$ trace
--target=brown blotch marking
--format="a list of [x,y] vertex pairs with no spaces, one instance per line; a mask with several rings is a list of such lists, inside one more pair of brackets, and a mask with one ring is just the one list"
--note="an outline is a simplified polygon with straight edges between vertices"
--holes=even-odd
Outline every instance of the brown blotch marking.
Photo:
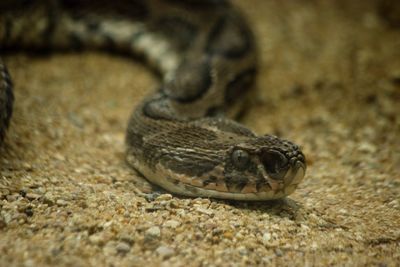
[[104,44],[105,48],[112,52],[112,51],[116,51],[117,50],[117,46],[114,40],[110,35],[106,34],[102,34],[102,37],[104,41]]
[[188,21],[183,18],[177,17],[171,17],[168,16],[159,18],[152,26],[155,30],[165,34],[166,38],[171,39],[172,42],[176,43],[178,49],[186,50],[194,39],[198,31],[197,27]]
[[82,39],[80,34],[73,32],[68,35],[70,36],[68,36],[71,48],[73,48],[75,50],[82,50],[84,47],[84,41]]
[[227,16],[221,18],[216,24],[209,35],[206,49],[207,53],[215,55],[222,55],[226,57],[237,58],[243,56],[247,51],[251,49],[252,45],[252,37],[250,32],[242,22],[234,17]]
[[243,189],[249,182],[248,178],[241,176],[235,176],[231,177],[226,177],[224,180],[229,192],[241,192]]
[[215,184],[215,189],[216,191],[225,192],[229,192],[229,191],[225,183],[226,182],[220,181]]
[[206,117],[215,117],[221,114],[223,114],[223,107],[221,106],[213,106],[209,108],[208,108],[206,113]]
[[242,96],[253,86],[255,78],[256,71],[254,68],[250,68],[236,75],[234,79],[228,83],[228,84],[225,91],[225,102],[228,104],[232,104],[232,103],[237,101],[241,101],[241,96]]
[[256,193],[258,192],[256,186],[256,184],[250,183],[246,185],[244,186],[246,187],[242,188],[241,193]]
[[[181,174],[182,177],[188,176],[189,177],[201,177],[204,173],[208,173],[209,171],[213,170],[218,163],[217,161],[213,161],[205,159],[204,160],[196,158],[193,158],[187,155],[180,160],[176,160],[173,155],[165,155],[159,160],[165,167],[165,168],[169,169],[178,174]],[[187,182],[191,184],[191,181]]]
[[266,181],[264,179],[260,181],[257,181],[256,185],[256,189],[258,192],[262,192],[266,191],[265,189],[271,190],[270,189],[270,188]]
[[207,184],[206,186],[202,186],[206,189],[211,190],[216,190],[214,191],[218,190],[216,188],[216,183],[209,183],[211,184]]
[[228,189],[229,192],[241,192],[246,185],[246,183],[244,182],[240,182],[238,183],[226,183],[226,185]]
[[203,186],[205,187],[212,183],[214,183],[214,185],[217,181],[217,177],[213,176],[208,176],[210,177],[204,180],[203,181]]
[[212,82],[211,73],[211,69],[207,58],[203,58],[199,60],[195,59],[185,61],[184,63],[180,65],[175,74],[175,78],[163,85],[163,92],[170,98],[176,101],[183,103],[189,103],[201,99],[207,92],[211,86]]
[[282,190],[278,189],[280,188],[275,188],[275,190],[274,190],[273,186],[271,186],[266,180],[265,182],[261,184],[262,183],[258,184],[257,182],[256,187],[256,188],[258,192],[265,192],[274,191],[276,193],[277,193]]
[[199,187],[203,187],[203,181],[201,179],[197,178],[193,179],[192,179],[190,183],[191,184],[194,186]]
[[1,40],[0,47],[1,48],[8,46],[6,44],[9,39],[10,39],[13,26],[13,22],[12,19],[8,18],[7,17],[4,24],[4,28],[5,27],[3,36],[0,36]]
[[175,185],[181,184],[181,181],[180,181],[169,176],[167,176],[166,179]]
[[54,32],[56,28],[56,24],[58,23],[58,11],[56,6],[57,5],[52,2],[50,2],[48,6],[46,11],[47,13],[47,19],[48,21],[46,26],[47,26],[42,33],[42,41],[45,45],[50,44],[53,37]]
[[187,176],[183,175],[179,175],[179,177],[178,175],[176,181],[178,181],[183,184],[188,185],[192,184],[191,183],[191,178],[190,180]]

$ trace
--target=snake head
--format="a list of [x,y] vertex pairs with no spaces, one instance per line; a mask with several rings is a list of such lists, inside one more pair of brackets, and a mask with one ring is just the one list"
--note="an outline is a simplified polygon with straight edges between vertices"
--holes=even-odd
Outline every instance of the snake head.
[[298,146],[289,141],[281,139],[271,135],[251,138],[244,142],[233,146],[228,153],[227,161],[225,167],[225,181],[229,190],[244,193],[253,193],[260,194],[264,193],[282,195],[287,195],[293,192],[304,176],[306,168],[305,158]]

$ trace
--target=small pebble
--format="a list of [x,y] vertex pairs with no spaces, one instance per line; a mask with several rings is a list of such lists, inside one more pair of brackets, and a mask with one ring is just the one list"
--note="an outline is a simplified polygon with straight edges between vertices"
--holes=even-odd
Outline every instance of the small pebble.
[[55,204],[55,200],[54,196],[50,193],[46,193],[44,196],[43,201],[43,203],[47,204],[49,206],[53,206]]
[[134,244],[134,240],[135,241],[133,236],[130,234],[125,232],[126,233],[122,233],[120,236],[120,240],[131,245]]
[[171,248],[166,246],[161,246],[156,249],[156,253],[157,253],[164,259],[166,259],[170,257],[175,253],[174,249]]
[[277,248],[275,251],[275,254],[280,257],[283,256],[283,251],[281,249]]
[[155,204],[151,203],[145,207],[145,211],[148,212],[153,212],[164,209],[164,207],[158,204]]
[[98,233],[97,233],[95,234],[94,234],[90,236],[89,237],[89,242],[95,245],[103,245],[105,242],[106,241],[103,235]]
[[195,210],[199,212],[210,216],[214,214],[214,212],[212,210],[204,208],[199,207]]
[[41,196],[37,194],[33,193],[27,193],[25,197],[29,200],[31,201],[34,200],[39,199]]
[[159,227],[155,226],[154,226],[150,228],[145,232],[146,237],[159,238],[161,236],[161,232]]
[[358,149],[361,152],[371,153],[375,153],[377,150],[376,146],[374,144],[366,142],[363,142],[359,144]]
[[318,244],[315,242],[314,241],[311,245],[311,249],[314,250],[316,250],[318,248]]
[[20,198],[21,196],[18,194],[10,194],[12,195],[7,195],[6,198],[8,202],[13,202]]
[[267,245],[271,239],[271,234],[267,232],[265,234],[264,232],[262,239],[262,243],[265,245]]
[[170,220],[166,221],[163,225],[163,226],[175,229],[176,228],[181,225],[181,223],[175,220]]
[[125,254],[130,251],[131,247],[128,243],[124,242],[119,242],[116,247],[117,252],[120,253]]
[[60,206],[67,206],[68,204],[68,202],[62,199],[58,199],[56,202],[57,205]]
[[161,194],[163,195],[159,195],[156,199],[156,201],[167,201],[172,199],[174,197],[170,194]]
[[241,246],[237,248],[239,249],[238,250],[239,254],[243,256],[248,254],[248,252],[246,248],[247,247]]

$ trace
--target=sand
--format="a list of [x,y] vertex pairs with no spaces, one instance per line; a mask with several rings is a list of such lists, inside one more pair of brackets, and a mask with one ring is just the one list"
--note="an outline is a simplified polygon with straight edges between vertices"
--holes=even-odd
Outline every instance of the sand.
[[0,266],[136,266],[236,266],[257,265],[280,266],[365,266],[400,266],[400,42],[399,7],[389,1],[338,1],[244,1],[234,1],[243,10],[255,31],[260,52],[260,67],[256,99],[250,104],[242,122],[259,133],[272,133],[294,141],[302,146],[309,164],[305,180],[291,196],[280,201],[251,203],[205,199],[184,198],[158,192],[124,162],[124,134],[130,113],[140,100],[159,83],[148,69],[131,59],[97,52],[73,53],[35,56],[19,53],[6,57],[15,85],[16,102],[13,119],[4,147],[0,149]]

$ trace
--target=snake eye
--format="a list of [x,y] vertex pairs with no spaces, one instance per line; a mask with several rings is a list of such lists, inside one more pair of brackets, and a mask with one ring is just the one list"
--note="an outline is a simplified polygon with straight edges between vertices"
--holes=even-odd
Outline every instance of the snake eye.
[[231,157],[232,157],[233,164],[239,169],[243,169],[246,168],[249,162],[249,155],[246,151],[239,149],[233,152]]

